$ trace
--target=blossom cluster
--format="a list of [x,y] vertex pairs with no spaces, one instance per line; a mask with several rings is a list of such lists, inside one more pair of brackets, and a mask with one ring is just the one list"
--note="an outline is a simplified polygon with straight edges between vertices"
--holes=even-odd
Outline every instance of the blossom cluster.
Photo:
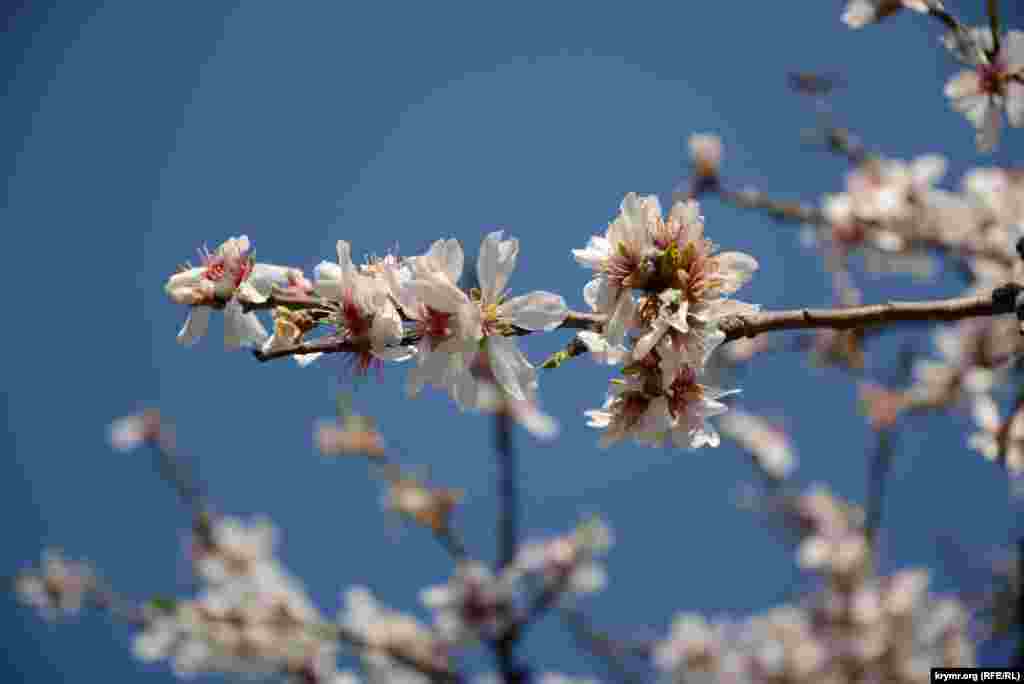
[[603,568],[595,558],[606,551],[612,543],[611,531],[602,520],[595,518],[583,523],[568,534],[523,545],[511,563],[496,574],[483,564],[473,560],[463,560],[445,584],[428,588],[421,593],[422,602],[435,612],[438,631],[453,645],[500,638],[517,625],[529,622],[534,613],[567,598],[593,593],[603,588],[606,580]]
[[[356,266],[348,241],[337,242],[338,261],[317,265],[312,283],[297,269],[254,262],[248,237],[231,238],[213,253],[204,252],[204,265],[172,276],[166,288],[171,298],[192,308],[179,340],[191,344],[204,330],[211,310],[224,308],[229,346],[253,346],[264,356],[284,351],[304,366],[316,360],[325,341],[346,352],[355,371],[364,374],[388,361],[411,363],[406,392],[414,397],[427,385],[442,390],[463,410],[505,411],[538,436],[553,437],[558,425],[538,408],[538,380],[535,368],[517,346],[516,335],[533,331],[550,331],[562,325],[569,312],[561,296],[540,291],[510,298],[505,289],[518,260],[519,243],[498,231],[488,234],[481,244],[476,270],[479,287],[466,291],[459,287],[465,258],[458,240],[439,239],[423,254],[406,258],[390,255]],[[613,381],[603,408],[587,412],[592,426],[602,429],[602,444],[608,445],[628,436],[653,446],[669,440],[684,447],[718,446],[720,438],[707,419],[727,410],[720,398],[732,393],[701,382],[708,359],[725,337],[718,325],[723,318],[756,312],[759,307],[729,298],[757,269],[756,259],[741,252],[722,252],[704,236],[704,221],[696,201],[678,202],[664,219],[657,197],[628,194],[607,231],[573,253],[577,261],[596,272],[583,291],[591,310],[607,319],[600,332],[585,330],[578,336],[598,361],[623,365],[624,378]],[[268,308],[273,294],[274,332],[268,336],[256,317],[255,309]],[[310,343],[309,333],[321,326],[331,331]],[[338,439],[342,433],[322,431],[321,437]]]
[[577,261],[595,273],[584,289],[584,298],[593,311],[609,317],[601,333],[586,331],[579,335],[597,361],[622,366],[623,378],[613,380],[603,407],[587,412],[592,426],[602,430],[601,444],[607,446],[628,437],[653,447],[670,441],[681,447],[717,446],[721,438],[707,419],[727,411],[720,398],[733,393],[701,382],[710,354],[726,339],[718,324],[726,317],[756,312],[758,307],[728,297],[748,281],[759,266],[754,258],[741,252],[718,252],[716,245],[704,237],[704,220],[696,201],[676,202],[665,219],[657,197],[630,194],[623,199],[619,214],[602,235],[592,236],[586,248],[573,251]]
[[908,683],[926,680],[934,666],[961,667],[972,665],[974,658],[966,609],[955,599],[934,597],[928,593],[929,573],[923,570],[903,570],[885,578],[874,575],[869,560],[868,545],[858,509],[835,499],[821,487],[788,502],[785,510],[799,521],[802,539],[797,555],[800,566],[817,571],[825,581],[822,589],[793,605],[784,605],[741,621],[723,619],[710,621],[697,613],[681,613],[675,618],[669,635],[652,649],[654,664],[674,681],[726,681],[738,683],[878,681]]
[[[316,267],[312,283],[298,269],[254,262],[248,237],[231,238],[213,253],[203,252],[203,266],[180,271],[167,282],[166,291],[174,301],[191,306],[190,314],[178,340],[190,345],[205,332],[211,310],[224,309],[227,347],[253,346],[265,354],[291,350],[319,325],[331,330],[323,339],[342,344],[355,374],[365,374],[389,361],[413,363],[407,379],[407,394],[415,397],[426,385],[446,391],[462,410],[507,411],[536,434],[549,438],[557,430],[551,419],[536,408],[538,384],[536,369],[519,349],[514,337],[522,331],[552,330],[561,324],[569,312],[562,297],[542,290],[511,298],[506,289],[518,258],[519,242],[498,231],[488,234],[481,245],[476,270],[479,287],[466,292],[459,285],[465,259],[460,243],[453,239],[438,240],[422,255],[403,258],[391,254],[357,266],[353,261],[349,242],[337,242],[337,262],[323,262]],[[295,303],[288,297],[298,295],[305,306],[278,305],[274,309],[274,332],[268,335],[253,310],[266,307],[272,293],[278,302]],[[301,365],[308,365],[321,356],[319,351],[292,354]]]
[[294,682],[317,682],[341,684],[350,680],[336,671],[337,637],[323,627],[324,621],[298,581],[289,575],[274,556],[276,530],[263,518],[247,523],[234,517],[204,518],[198,519],[190,556],[200,585],[197,597],[171,601],[151,601],[143,610],[142,629],[135,637],[133,650],[142,662],[170,661],[179,676],[204,672],[288,675]]

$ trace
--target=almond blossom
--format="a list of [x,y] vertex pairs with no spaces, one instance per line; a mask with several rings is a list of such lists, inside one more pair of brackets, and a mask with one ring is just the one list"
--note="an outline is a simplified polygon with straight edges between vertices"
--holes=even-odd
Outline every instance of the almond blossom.
[[607,582],[605,570],[595,559],[597,555],[605,553],[612,543],[611,529],[599,518],[595,518],[582,524],[570,533],[549,540],[527,543],[521,548],[514,562],[515,567],[527,574],[539,576],[544,590],[573,595],[589,594],[602,589]]
[[855,247],[867,242],[878,249],[887,252],[896,252],[904,248],[906,235],[915,227],[933,196],[932,185],[944,176],[946,160],[938,155],[925,155],[908,163],[900,160],[869,157],[846,176],[846,192],[824,196],[821,210],[832,229],[832,241],[843,247]]
[[44,618],[53,620],[62,615],[74,615],[80,612],[85,601],[96,588],[95,574],[90,566],[84,562],[68,560],[58,549],[48,549],[43,552],[41,565],[38,570],[26,571],[17,575],[14,582],[14,588],[17,599],[22,603],[37,610]]
[[930,9],[943,9],[942,1],[938,0],[848,0],[841,20],[851,28],[857,29],[879,21],[904,9],[909,9],[922,13],[928,13]]
[[361,272],[356,268],[351,259],[351,247],[347,241],[339,240],[337,244],[338,263],[321,262],[315,269],[315,290],[322,297],[339,304],[339,312],[329,319],[335,326],[337,335],[353,346],[352,357],[356,374],[366,374],[370,367],[381,368],[384,360],[402,361],[411,357],[413,351],[402,345],[403,329],[401,318],[390,297],[388,286],[384,280]]
[[135,636],[133,650],[142,662],[170,660],[176,673],[183,676],[204,672],[260,674],[282,674],[304,682],[335,682],[337,674],[335,667],[336,637],[322,627],[325,623],[300,584],[288,574],[274,556],[275,530],[268,521],[259,519],[250,525],[237,518],[223,517],[211,521],[201,518],[192,557],[201,587],[195,598],[149,603],[142,612],[142,630]]
[[[535,393],[536,371],[519,349],[515,339],[516,329],[534,331],[555,329],[565,320],[568,310],[561,296],[541,290],[510,298],[506,295],[506,287],[517,260],[519,245],[516,239],[502,240],[502,230],[487,234],[481,245],[477,263],[477,276],[481,287],[468,296],[455,285],[460,276],[463,261],[461,249],[456,241],[437,242],[427,254],[413,261],[414,278],[401,290],[399,301],[402,308],[414,321],[421,340],[418,349],[418,366],[410,373],[410,392],[414,394],[427,383],[448,390],[461,408],[479,408],[477,384],[492,381],[513,401],[530,401]],[[487,368],[485,373],[475,372],[482,365]]]
[[625,359],[624,350],[630,348],[625,334],[634,329],[638,334],[632,347],[632,358],[639,361],[657,347],[664,364],[666,385],[684,364],[702,369],[712,351],[725,339],[717,324],[725,317],[753,313],[759,307],[727,298],[750,279],[758,267],[756,260],[742,252],[718,252],[715,244],[704,238],[704,221],[696,201],[677,202],[665,220],[656,195],[640,197],[630,192],[622,202],[619,216],[609,227],[605,236],[592,236],[586,249],[573,251],[578,262],[598,272],[584,289],[584,297],[593,310],[610,315],[599,340],[592,332],[580,337],[599,360],[612,363]]
[[603,430],[599,443],[603,447],[607,447],[627,437],[632,437],[636,442],[652,446],[661,446],[668,440],[680,448],[718,447],[721,438],[708,418],[725,413],[729,407],[717,400],[740,390],[723,390],[697,382],[697,372],[692,366],[681,366],[670,382],[663,385],[662,374],[657,368],[657,358],[653,354],[650,361],[640,362],[627,368],[627,378],[613,380],[602,409],[584,411],[590,426]]
[[437,629],[446,641],[452,644],[468,643],[480,638],[493,638],[501,634],[509,625],[513,617],[513,604],[517,591],[516,583],[518,573],[507,569],[496,577],[486,566],[474,561],[463,561],[458,564],[455,573],[446,584],[427,588],[421,592],[421,601],[429,608],[435,611]]
[[1024,126],[1024,31],[1010,31],[1002,37],[998,51],[994,49],[993,35],[989,28],[978,27],[970,30],[966,35],[950,34],[946,40],[947,46],[961,61],[975,68],[960,72],[946,83],[945,92],[955,110],[965,115],[977,130],[977,144],[979,151],[989,152],[998,144],[1003,109],[1011,127]]
[[370,682],[398,682],[402,684],[428,684],[430,678],[401,664],[389,654],[399,653],[423,663],[430,663],[439,668],[449,668],[448,647],[434,635],[432,631],[412,617],[380,605],[369,589],[365,587],[353,587],[344,594],[344,607],[338,617],[339,624],[364,638],[368,648],[361,651],[360,656]]
[[165,290],[173,301],[191,306],[190,313],[177,338],[180,344],[192,345],[205,335],[211,313],[216,308],[222,308],[225,316],[225,347],[230,350],[245,346],[259,346],[266,340],[267,334],[255,313],[245,311],[244,304],[258,304],[266,301],[275,285],[287,286],[302,274],[295,269],[268,264],[256,263],[252,255],[249,239],[245,235],[225,241],[213,254],[204,248],[200,253],[202,267],[186,267],[168,280]]

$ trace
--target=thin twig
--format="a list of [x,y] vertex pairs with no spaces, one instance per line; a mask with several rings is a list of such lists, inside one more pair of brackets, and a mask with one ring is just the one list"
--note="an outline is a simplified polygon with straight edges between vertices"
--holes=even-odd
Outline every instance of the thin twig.
[[895,452],[893,444],[893,436],[890,430],[881,430],[878,434],[878,444],[869,465],[868,480],[868,493],[866,505],[865,535],[870,546],[877,557],[877,536],[881,525],[887,481]]
[[[500,410],[495,417],[495,446],[497,455],[499,508],[497,537],[498,541],[497,565],[499,573],[513,562],[518,544],[518,469],[515,449],[512,440],[512,418],[508,410]],[[518,684],[526,679],[526,672],[516,664],[515,649],[521,635],[520,630],[514,626],[492,644],[499,669],[506,684]]]

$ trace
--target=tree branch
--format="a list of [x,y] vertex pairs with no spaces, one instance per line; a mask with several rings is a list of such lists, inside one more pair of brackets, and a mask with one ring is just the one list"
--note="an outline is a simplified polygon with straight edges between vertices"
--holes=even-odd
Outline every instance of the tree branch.
[[[1019,284],[1009,283],[987,294],[939,300],[912,302],[893,301],[881,304],[830,309],[797,309],[728,316],[719,322],[719,327],[726,335],[726,342],[770,332],[790,330],[827,329],[847,330],[910,322],[949,322],[975,317],[1000,315],[1014,313],[1016,296],[1023,290]],[[261,362],[299,354],[352,352],[360,349],[345,339],[335,336],[329,336],[312,341],[266,353],[254,349],[254,356]],[[558,329],[600,330],[608,318],[604,315],[571,311]],[[531,335],[531,331],[518,329],[516,335]],[[415,338],[407,338],[403,343],[412,343]]]

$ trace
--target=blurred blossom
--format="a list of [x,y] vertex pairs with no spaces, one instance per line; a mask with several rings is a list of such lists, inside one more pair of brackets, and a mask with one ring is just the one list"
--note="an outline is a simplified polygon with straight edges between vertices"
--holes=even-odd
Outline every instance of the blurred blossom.
[[63,615],[75,615],[79,613],[85,601],[96,586],[96,581],[92,567],[82,561],[69,561],[58,549],[48,549],[43,552],[40,568],[19,573],[15,579],[15,593],[20,602],[35,609],[46,619],[54,620]]
[[455,573],[446,584],[427,588],[421,592],[421,601],[434,612],[437,629],[447,642],[454,644],[470,643],[477,640],[494,638],[502,634],[509,626],[513,617],[513,602],[518,591],[518,573],[513,570],[506,570],[496,577],[487,567],[477,561],[460,561]]
[[1012,476],[1019,477],[1024,474],[1024,414],[1018,410],[1005,420],[1001,418],[999,409],[993,398],[985,393],[975,397],[973,404],[973,417],[979,430],[968,437],[968,446],[977,451],[990,461],[1003,463]]
[[108,442],[116,451],[125,452],[131,451],[147,443],[164,443],[171,438],[170,432],[162,425],[160,412],[155,409],[148,409],[142,413],[116,419],[108,426]]
[[858,383],[858,393],[863,412],[867,416],[872,429],[879,431],[885,430],[895,425],[902,412],[907,408],[908,402],[904,393],[888,389],[874,383]]
[[824,588],[798,605],[780,606],[740,621],[708,621],[699,614],[681,613],[675,617],[669,635],[654,647],[652,657],[655,667],[675,682],[810,683],[829,682],[892,682],[906,684],[927,680],[930,667],[965,667],[973,665],[973,651],[970,645],[967,614],[959,602],[928,596],[926,571],[903,571],[881,580],[865,576],[852,585]]
[[455,507],[462,500],[462,491],[453,489],[432,489],[414,478],[403,476],[397,473],[389,476],[389,485],[384,504],[385,509],[396,512],[433,531],[440,532],[448,529],[451,515]]
[[370,591],[364,587],[354,587],[345,592],[345,606],[338,619],[339,623],[362,637],[370,647],[361,652],[361,658],[370,682],[401,682],[405,684],[428,684],[429,678],[401,664],[388,654],[398,652],[419,662],[430,664],[439,669],[449,668],[447,647],[433,635],[432,631],[412,617],[380,605]]
[[300,584],[285,571],[273,554],[277,534],[269,521],[260,518],[249,525],[237,518],[224,517],[201,523],[193,551],[196,573],[202,584],[195,598],[150,602],[143,613],[142,628],[135,638],[132,650],[142,662],[170,661],[177,675],[186,676],[203,672],[238,673],[257,675],[284,675],[294,681],[322,683],[344,681],[336,670],[337,636],[329,629]]
[[963,114],[977,130],[977,146],[979,151],[988,152],[994,149],[998,143],[1004,109],[1011,127],[1024,126],[1024,31],[1011,31],[1001,37],[998,51],[994,51],[994,40],[990,27],[976,27],[967,32],[949,32],[945,44],[959,60],[973,68],[959,73],[947,82],[945,92],[955,110]]
[[922,13],[926,13],[931,9],[943,9],[942,0],[848,0],[841,20],[851,28],[858,29],[881,20],[903,9],[909,9]]
[[753,456],[754,461],[758,468],[772,479],[781,480],[787,478],[796,466],[796,458],[788,436],[784,431],[758,416],[735,409],[719,419],[719,427],[726,436],[737,441],[741,447]]
[[346,454],[367,456],[372,459],[381,459],[385,453],[382,435],[376,429],[372,420],[362,416],[349,415],[340,424],[333,421],[323,421],[318,424],[315,434],[315,440],[318,448],[323,455],[330,456]]
[[698,178],[708,179],[717,178],[723,154],[722,140],[716,135],[704,133],[706,134],[692,134],[688,140],[689,153]]
[[598,517],[579,526],[570,534],[543,541],[529,542],[522,546],[514,562],[515,568],[525,574],[539,576],[546,591],[573,594],[588,594],[601,590],[607,583],[606,573],[602,565],[595,561],[595,556],[605,553],[612,543],[611,529]]

